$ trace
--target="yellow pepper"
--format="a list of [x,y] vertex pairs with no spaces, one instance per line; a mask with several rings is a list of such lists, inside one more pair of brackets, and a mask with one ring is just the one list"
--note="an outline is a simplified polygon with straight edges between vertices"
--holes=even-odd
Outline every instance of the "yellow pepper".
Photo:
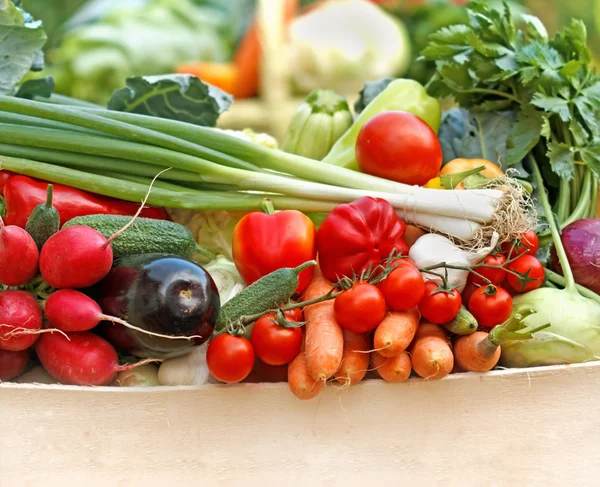
[[486,165],[480,165],[480,166],[467,170],[461,172],[442,174],[442,172],[435,178],[433,178],[426,183],[423,187],[435,189],[465,189],[462,183],[466,178],[473,177],[478,177],[484,180],[488,179],[480,174],[486,170]]

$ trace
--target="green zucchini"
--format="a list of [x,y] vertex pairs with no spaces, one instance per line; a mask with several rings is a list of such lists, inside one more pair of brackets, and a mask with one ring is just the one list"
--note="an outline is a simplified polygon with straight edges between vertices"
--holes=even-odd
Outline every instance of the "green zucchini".
[[[143,218],[139,217],[126,230],[113,240],[111,244],[115,258],[139,254],[162,253],[176,254],[188,258],[201,255],[204,259],[212,260],[213,254],[198,245],[192,233],[187,227],[171,221]],[[78,225],[88,226],[98,231],[108,239],[128,224],[131,220],[132,216],[105,215],[99,214],[73,218],[64,224],[63,228]]]
[[230,300],[225,303],[221,308],[215,329],[215,333],[222,331],[229,324],[233,324],[243,316],[250,316],[260,314],[288,302],[296,291],[299,281],[298,277],[299,273],[308,267],[316,265],[316,261],[309,261],[295,268],[282,268],[264,276],[241,291]]
[[462,305],[459,312],[455,318],[442,326],[452,333],[459,335],[468,335],[474,333],[478,327],[478,323],[474,316]]
[[60,216],[57,210],[53,205],[52,201],[53,197],[53,187],[50,183],[47,188],[47,197],[46,202],[38,205],[33,209],[26,223],[25,229],[31,236],[35,242],[40,251],[42,247],[50,237],[59,231],[60,227]]

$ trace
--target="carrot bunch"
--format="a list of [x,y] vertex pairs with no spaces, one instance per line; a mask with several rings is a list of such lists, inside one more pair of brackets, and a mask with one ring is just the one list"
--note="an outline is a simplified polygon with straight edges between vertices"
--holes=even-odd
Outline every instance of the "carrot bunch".
[[[336,318],[334,299],[307,306],[304,310],[305,328],[304,340],[301,353],[288,365],[288,381],[290,389],[295,396],[304,400],[316,397],[330,381],[346,386],[358,383],[371,371],[387,382],[404,382],[413,374],[425,380],[439,380],[454,372],[487,372],[497,365],[501,352],[500,344],[504,341],[530,338],[533,332],[519,332],[527,327],[521,322],[530,312],[517,313],[503,324],[486,331],[477,331],[477,324],[471,315],[465,322],[440,325],[430,323],[422,319],[417,307],[402,311],[387,311],[379,324],[371,332],[357,333],[341,327]],[[334,285],[317,269],[303,296],[304,301],[312,300],[328,294]]]

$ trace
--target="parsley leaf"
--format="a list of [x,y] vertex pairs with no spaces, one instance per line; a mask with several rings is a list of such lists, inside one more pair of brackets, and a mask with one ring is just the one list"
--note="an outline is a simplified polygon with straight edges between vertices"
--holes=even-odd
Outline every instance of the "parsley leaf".
[[575,170],[574,155],[571,147],[564,143],[550,142],[548,145],[548,150],[547,155],[553,171],[560,177],[569,180],[573,179]]
[[540,138],[542,126],[542,115],[532,106],[526,106],[518,115],[516,122],[512,127],[506,143],[507,150],[506,157],[506,164],[513,165],[522,161],[525,157],[537,144]]

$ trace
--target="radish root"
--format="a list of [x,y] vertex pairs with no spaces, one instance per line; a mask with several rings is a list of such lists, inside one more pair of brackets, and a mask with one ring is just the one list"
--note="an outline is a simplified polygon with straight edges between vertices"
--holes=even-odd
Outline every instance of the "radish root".
[[115,323],[120,324],[128,328],[144,334],[161,338],[176,340],[180,339],[189,340],[205,338],[199,335],[183,336],[174,336],[166,335],[149,331],[131,324],[124,320],[115,317],[102,314],[100,317],[101,320],[108,321]]
[[56,332],[62,334],[66,339],[70,341],[70,339],[66,333],[61,330],[55,328],[41,329],[32,329],[21,327],[14,327],[13,325],[5,324],[0,324],[0,327],[9,327],[13,329],[1,337],[0,336],[0,340],[8,340],[16,336],[27,335],[37,335],[45,333],[52,333]]
[[115,368],[115,370],[119,372],[126,371],[133,369],[140,366],[146,365],[152,363],[162,363],[164,359],[152,358],[148,358],[132,364],[120,365]]

